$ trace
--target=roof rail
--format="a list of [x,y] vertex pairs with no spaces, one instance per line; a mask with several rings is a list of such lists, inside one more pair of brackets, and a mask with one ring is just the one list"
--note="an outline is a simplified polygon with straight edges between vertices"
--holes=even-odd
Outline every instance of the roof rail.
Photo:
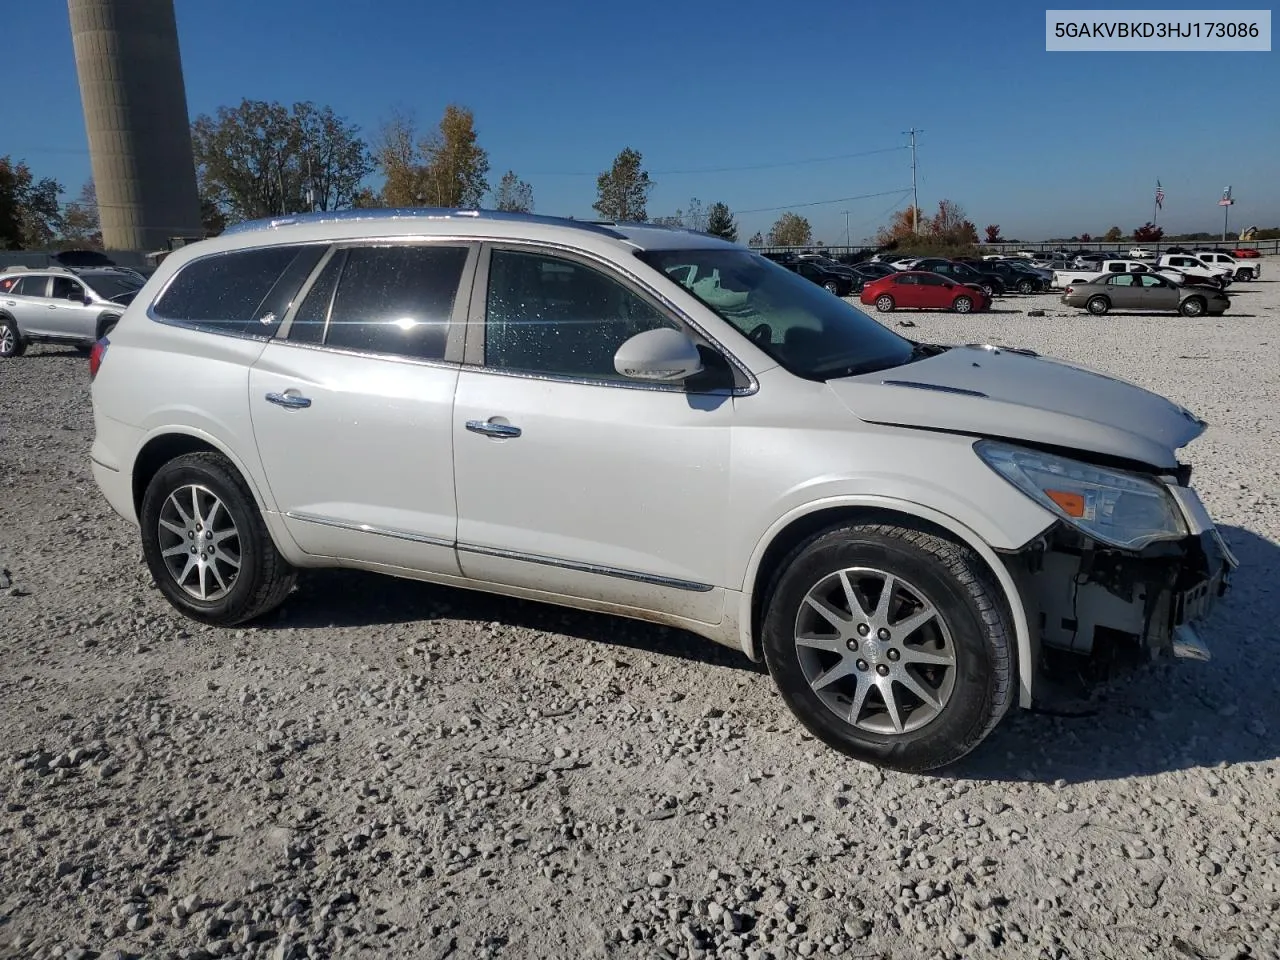
[[285,215],[242,222],[228,227],[223,231],[223,235],[275,229],[286,226],[323,223],[410,220],[478,220],[562,226],[584,230],[619,239],[626,239],[624,235],[595,222],[543,215],[472,208],[406,208],[362,208],[337,211],[320,211]]

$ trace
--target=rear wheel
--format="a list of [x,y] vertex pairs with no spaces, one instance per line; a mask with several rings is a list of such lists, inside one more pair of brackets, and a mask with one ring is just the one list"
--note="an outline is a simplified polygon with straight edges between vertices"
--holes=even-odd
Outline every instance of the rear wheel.
[[1184,299],[1180,306],[1180,311],[1184,316],[1191,317],[1196,317],[1201,315],[1207,310],[1207,304],[1202,298],[1194,296]]
[[922,771],[945,765],[967,754],[993,729],[1011,704],[1013,667],[1010,630],[997,587],[979,558],[967,547],[918,530],[888,525],[854,525],[820,533],[796,549],[782,565],[767,599],[762,638],[766,663],[786,703],[804,726],[819,739],[851,757],[901,770]]
[[21,335],[15,321],[8,317],[0,317],[0,359],[6,359],[20,356],[25,352],[26,344]]
[[297,573],[277,551],[246,482],[225,457],[214,452],[185,454],[163,465],[151,480],[143,498],[140,519],[144,556],[158,587],[173,606],[192,619],[219,626],[229,626],[255,618],[279,605],[292,587]]
[[1110,304],[1106,297],[1102,296],[1095,296],[1088,301],[1086,305],[1087,309],[1091,314],[1099,316],[1104,315],[1110,310]]
[[953,310],[958,313],[968,313],[972,311],[973,307],[973,302],[970,297],[962,295],[956,298],[953,302]]
[[889,312],[893,311],[895,307],[895,303],[893,299],[890,295],[885,294],[878,297],[875,302],[876,309],[881,312]]

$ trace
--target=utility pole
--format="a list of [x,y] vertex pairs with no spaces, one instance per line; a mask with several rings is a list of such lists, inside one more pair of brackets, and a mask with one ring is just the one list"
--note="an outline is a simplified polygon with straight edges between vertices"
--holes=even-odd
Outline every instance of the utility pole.
[[846,246],[850,248],[852,247],[851,237],[849,223],[849,218],[850,212],[847,210],[843,211],[846,223]]
[[910,135],[911,139],[910,143],[911,157],[912,183],[912,226],[913,234],[919,234],[918,214],[919,210],[917,183],[917,163],[916,134],[924,131],[913,127],[908,131],[903,132]]

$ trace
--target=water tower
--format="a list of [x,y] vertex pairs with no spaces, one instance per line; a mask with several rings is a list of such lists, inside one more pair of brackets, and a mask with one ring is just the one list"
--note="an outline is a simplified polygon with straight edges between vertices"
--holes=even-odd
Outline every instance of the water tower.
[[68,0],[75,56],[105,248],[120,250],[154,250],[166,247],[170,237],[202,235],[199,202],[173,0]]

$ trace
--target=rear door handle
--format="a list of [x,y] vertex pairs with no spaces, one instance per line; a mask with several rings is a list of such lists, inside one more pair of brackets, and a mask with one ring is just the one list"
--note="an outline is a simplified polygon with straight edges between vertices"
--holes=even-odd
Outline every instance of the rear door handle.
[[488,436],[502,438],[511,438],[520,437],[522,433],[520,428],[509,424],[478,420],[471,420],[466,422],[466,429],[472,432]]
[[290,409],[302,409],[309,408],[312,402],[310,398],[304,397],[295,393],[279,393],[273,392],[265,394],[265,399],[269,402]]

